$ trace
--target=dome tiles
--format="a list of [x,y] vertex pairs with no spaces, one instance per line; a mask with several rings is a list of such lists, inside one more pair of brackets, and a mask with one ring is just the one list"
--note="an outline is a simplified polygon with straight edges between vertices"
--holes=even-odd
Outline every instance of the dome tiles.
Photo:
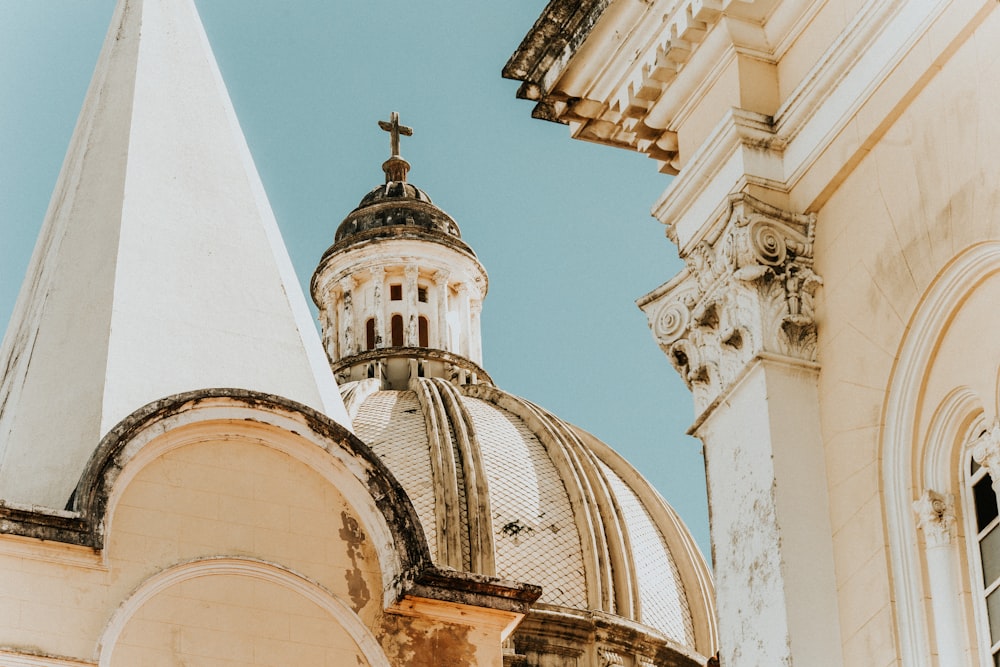
[[527,401],[487,385],[455,385],[443,380],[420,378],[406,391],[382,390],[376,380],[354,382],[341,387],[357,433],[385,463],[411,497],[437,565],[538,584],[544,589],[539,603],[556,608],[604,611],[649,626],[683,647],[695,645],[691,609],[673,550],[686,551],[690,537],[679,523],[663,521],[664,511],[673,513],[644,480],[606,445]]

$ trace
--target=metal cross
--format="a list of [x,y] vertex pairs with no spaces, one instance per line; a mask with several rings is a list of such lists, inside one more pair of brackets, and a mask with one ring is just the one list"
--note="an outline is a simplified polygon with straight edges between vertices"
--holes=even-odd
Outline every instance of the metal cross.
[[393,157],[399,156],[400,152],[399,148],[400,144],[399,138],[401,134],[407,136],[413,136],[413,129],[404,125],[400,125],[398,112],[393,111],[390,116],[390,121],[378,121],[378,124],[381,129],[390,133],[391,139],[391,153]]

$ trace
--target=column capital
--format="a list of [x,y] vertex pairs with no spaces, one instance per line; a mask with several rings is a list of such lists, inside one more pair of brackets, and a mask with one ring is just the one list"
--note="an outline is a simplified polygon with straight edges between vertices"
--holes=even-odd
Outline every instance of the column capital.
[[973,440],[968,446],[975,462],[987,470],[993,481],[994,490],[1000,490],[1000,418],[994,420],[990,428]]
[[729,196],[728,209],[705,238],[681,255],[687,267],[665,285],[639,301],[659,345],[694,394],[696,410],[701,412],[732,385],[751,361],[764,353],[810,362],[816,362],[816,332],[814,316],[814,295],[822,280],[813,270],[814,216],[787,212],[742,193]]
[[411,264],[405,266],[404,270],[404,274],[407,280],[416,280],[419,271],[418,266]]
[[943,546],[950,544],[954,536],[956,519],[954,511],[954,497],[950,494],[943,494],[927,489],[912,505],[918,519],[918,526],[923,530],[926,544],[928,548]]
[[450,277],[450,272],[442,269],[434,272],[432,276],[435,284],[439,285],[447,286],[447,283]]

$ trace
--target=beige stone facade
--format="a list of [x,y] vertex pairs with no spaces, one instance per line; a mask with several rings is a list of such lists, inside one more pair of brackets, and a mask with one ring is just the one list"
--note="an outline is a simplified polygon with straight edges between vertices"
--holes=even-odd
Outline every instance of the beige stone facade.
[[985,491],[999,475],[989,434],[997,418],[1000,348],[993,340],[998,246],[997,64],[1000,53],[1000,13],[993,1],[916,2],[664,0],[644,3],[624,1],[551,4],[508,65],[506,75],[523,81],[520,95],[536,101],[535,116],[567,123],[573,137],[645,152],[674,179],[659,198],[650,192],[654,216],[664,223],[688,268],[637,302],[647,314],[655,339],[695,395],[694,433],[706,444],[723,665],[993,665],[1000,635],[1000,608],[993,612],[995,497]]

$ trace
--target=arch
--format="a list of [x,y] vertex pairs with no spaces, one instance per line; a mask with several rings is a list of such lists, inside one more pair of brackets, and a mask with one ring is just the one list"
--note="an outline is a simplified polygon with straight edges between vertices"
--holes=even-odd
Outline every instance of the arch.
[[394,314],[391,318],[391,345],[395,347],[400,347],[404,345],[404,334],[403,319],[400,314]]
[[[914,487],[925,476],[918,466],[926,462],[939,467],[943,464],[941,452],[925,452],[926,442],[920,440],[916,431],[922,390],[944,330],[967,296],[988,277],[1000,271],[1000,242],[990,241],[971,246],[952,259],[929,286],[909,321],[891,375],[885,404],[881,445],[882,478],[887,534],[901,657],[904,667],[931,667],[929,628],[917,535],[911,505],[916,495]],[[952,479],[946,488],[953,489],[955,483]],[[966,400],[955,397],[958,406]]]
[[294,592],[316,605],[342,626],[358,647],[371,667],[391,667],[377,640],[347,604],[317,583],[280,566],[252,559],[223,557],[197,560],[181,564],[159,573],[148,579],[118,607],[107,624],[97,647],[96,657],[99,667],[110,667],[115,646],[129,621],[143,606],[158,594],[176,585],[196,578],[227,575],[243,577],[275,584]]
[[118,424],[102,441],[90,459],[71,500],[71,508],[83,515],[92,533],[93,546],[103,549],[115,504],[131,480],[150,462],[174,449],[219,436],[220,432],[261,442],[261,434],[266,435],[266,444],[304,463],[341,490],[372,539],[381,569],[384,607],[393,604],[406,584],[432,565],[427,544],[411,501],[383,463],[354,435],[324,415],[289,400],[245,390],[217,389],[180,394],[149,404]]

